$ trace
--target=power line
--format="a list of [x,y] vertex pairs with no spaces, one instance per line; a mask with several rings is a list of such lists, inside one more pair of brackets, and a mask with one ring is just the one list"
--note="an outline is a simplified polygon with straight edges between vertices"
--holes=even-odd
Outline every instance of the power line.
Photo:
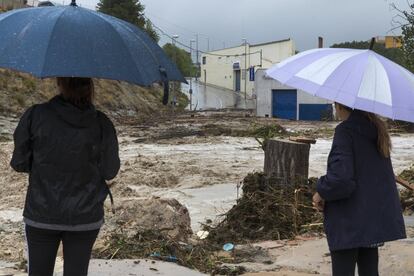
[[[231,55],[217,54],[207,52],[199,50],[198,52],[203,54],[206,55],[221,57],[234,57],[245,56],[246,54],[244,53],[235,55]],[[170,35],[157,26],[153,23],[152,22],[153,27],[160,31],[162,35],[163,35],[171,39],[173,39],[175,38],[171,35]],[[175,40],[175,43],[180,45],[181,46],[191,50],[193,48],[177,40]],[[248,56],[261,53],[261,51],[255,51],[257,52],[248,53],[247,56]],[[151,20],[149,18],[144,15],[144,16],[147,20]]]
[[164,18],[162,18],[158,16],[154,15],[150,13],[146,12],[146,14],[150,15],[152,17],[156,18],[165,22],[171,25],[186,31],[194,35],[198,33],[199,35],[207,37],[211,37],[211,36],[204,34],[196,32],[195,31],[182,26],[172,22]]

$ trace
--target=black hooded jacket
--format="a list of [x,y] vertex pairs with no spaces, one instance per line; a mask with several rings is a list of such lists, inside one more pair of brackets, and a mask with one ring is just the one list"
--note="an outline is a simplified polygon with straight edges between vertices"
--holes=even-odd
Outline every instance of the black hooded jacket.
[[92,106],[84,110],[78,108],[64,100],[60,95],[46,103],[33,106],[24,113],[14,133],[15,148],[13,154],[11,165],[16,171],[29,173],[29,184],[23,216],[35,222],[49,224],[76,225],[93,223],[102,220],[104,215],[103,204],[109,190],[105,181],[112,179],[117,175],[120,165],[117,136],[112,122],[102,113],[98,111]]

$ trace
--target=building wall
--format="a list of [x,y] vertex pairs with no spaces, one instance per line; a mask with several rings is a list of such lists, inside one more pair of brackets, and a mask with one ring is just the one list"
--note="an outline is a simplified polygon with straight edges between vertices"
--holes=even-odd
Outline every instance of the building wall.
[[[240,93],[244,94],[246,90],[248,98],[252,96],[255,86],[254,81],[249,81],[249,73],[248,69],[252,66],[254,66],[255,70],[261,66],[264,68],[269,68],[274,64],[279,62],[295,54],[295,46],[293,41],[291,39],[274,43],[254,45],[246,45],[214,51],[209,54],[203,54],[200,61],[201,65],[201,74],[200,78],[201,82],[235,91],[236,85],[236,72],[232,65],[239,62],[241,78],[240,85]],[[202,64],[205,58],[206,64]],[[223,56],[214,56],[216,55],[225,55]]]
[[[201,56],[201,72],[200,80],[205,83],[210,84],[232,90],[234,90],[235,78],[233,67],[233,63],[240,62],[240,68],[244,68],[244,58],[245,46],[240,46],[236,47],[213,52],[211,53],[218,55],[222,55],[224,56],[204,55]],[[240,55],[238,56],[232,56],[234,55]],[[204,59],[206,62],[204,65]]]
[[395,48],[401,48],[402,46],[402,37],[400,36],[380,36],[376,37],[376,43],[384,44],[386,49]]
[[387,49],[392,48],[401,48],[402,46],[402,42],[401,37],[395,36],[386,36],[385,39],[385,46]]
[[13,9],[22,8],[25,6],[23,0],[0,0],[0,9],[3,10],[9,10]]
[[[295,88],[288,87],[273,79],[266,77],[264,69],[259,69],[256,73],[255,89],[257,105],[256,103],[256,115],[260,117],[266,117],[264,116],[272,117],[272,90],[285,89],[293,89]],[[313,96],[301,90],[297,90],[297,120],[299,117],[299,104],[330,104],[333,102],[317,97]]]

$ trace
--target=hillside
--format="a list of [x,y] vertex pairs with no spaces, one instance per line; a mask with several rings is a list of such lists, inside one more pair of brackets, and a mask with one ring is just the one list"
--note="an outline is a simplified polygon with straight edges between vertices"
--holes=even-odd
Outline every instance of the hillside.
[[[162,105],[161,101],[163,92],[161,87],[157,87],[145,88],[123,82],[104,80],[95,80],[95,104],[98,109],[113,115],[128,115],[136,117],[140,119],[144,119],[155,114],[169,113],[170,108]],[[57,93],[57,88],[55,79],[51,79],[39,80],[27,74],[18,73],[8,70],[0,69],[0,114],[19,115],[27,108],[33,104],[47,101]],[[184,94],[180,94],[179,98],[180,108],[183,109],[187,104],[188,99]]]

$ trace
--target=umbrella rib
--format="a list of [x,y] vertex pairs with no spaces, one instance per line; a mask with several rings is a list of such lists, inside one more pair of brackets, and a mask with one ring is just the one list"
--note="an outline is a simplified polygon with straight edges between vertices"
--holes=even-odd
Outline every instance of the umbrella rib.
[[[386,71],[388,76],[389,76],[387,68],[383,62],[388,63],[391,61],[381,56],[378,59],[378,60],[382,66],[383,66],[385,71]],[[395,120],[396,116],[396,112],[394,108],[394,94],[392,93],[390,94],[391,98],[391,104],[393,108],[391,109],[392,111],[392,120]],[[401,69],[406,70],[406,69],[398,64],[397,63],[397,67],[400,71]],[[391,81],[389,77],[388,81],[389,80],[390,89],[392,90],[391,87]],[[409,82],[409,79],[408,78],[404,78],[408,81],[406,82]],[[414,90],[414,86],[410,86],[413,88]]]
[[[336,102],[339,94],[341,93],[342,89],[341,89],[347,81],[352,72],[350,71],[347,75],[347,76],[344,80],[341,85],[337,90],[335,95],[333,98],[334,100],[332,101]],[[355,104],[357,99],[358,93],[355,97],[353,104],[350,107],[354,109]],[[319,93],[323,86],[320,86],[316,92],[315,94],[317,97]],[[332,73],[333,74],[337,71],[344,62],[340,64]],[[360,83],[358,87],[360,87],[364,78],[364,73],[361,78]],[[355,58],[355,55],[354,57],[351,58]]]
[[[356,95],[355,96],[354,101],[352,105],[352,109],[355,109],[355,105],[359,95],[359,89],[358,90],[358,91]],[[359,88],[360,88],[364,79],[366,72],[364,69],[364,73],[363,73],[360,81],[358,87]],[[366,65],[367,67],[368,63],[368,61]]]
[[[376,113],[375,110],[376,112],[377,100],[376,102],[377,96],[377,78],[378,78],[377,74],[377,70],[374,70],[375,74],[374,91],[373,107],[373,112]],[[372,57],[375,58],[376,60],[376,57]],[[380,64],[382,65],[381,62]]]
[[[4,24],[4,21],[11,17],[11,16],[21,12],[25,10],[23,9],[19,9],[11,11],[0,19],[2,24],[3,22]],[[8,47],[5,47],[2,52],[1,55],[2,56],[4,55],[4,51],[6,51]]]
[[[337,90],[334,98],[335,99],[334,101],[336,101],[336,98],[337,100],[339,94],[341,93],[342,89],[341,89],[345,84],[348,80],[350,76],[352,73],[352,71],[349,71],[346,77],[341,84]],[[338,69],[339,71],[339,68],[347,61],[345,61],[339,65],[331,74],[332,76]],[[351,58],[351,59],[356,57],[357,56],[358,56],[357,54],[356,56],[352,57]],[[318,90],[319,90],[323,87],[321,86]]]
[[64,13],[65,13],[66,9],[62,9],[62,10],[60,14],[56,20],[53,27],[50,35],[49,40],[48,46],[45,52],[45,56],[43,66],[42,64],[41,71],[40,70],[39,75],[43,75],[44,70],[46,66],[47,56],[51,44],[50,41],[53,37],[58,21],[59,21]]
[[[100,14],[96,12],[92,12],[90,13],[99,18],[109,25],[120,39],[122,41],[123,45],[128,51],[127,51],[131,59],[132,61],[133,59],[136,68],[139,73],[144,74],[148,77],[148,76],[147,72],[140,70],[141,69],[137,66],[135,61],[127,45],[122,37],[111,23],[107,21],[108,20],[104,17],[99,15]],[[134,37],[138,38],[145,47],[147,50],[155,60],[158,65],[160,65],[159,61],[154,56],[146,44],[139,36],[135,35]],[[117,23],[119,23],[120,20],[114,17],[115,18]],[[125,27],[121,24],[118,25],[122,28],[124,28]],[[152,83],[147,83],[145,82],[146,86],[147,85]]]

